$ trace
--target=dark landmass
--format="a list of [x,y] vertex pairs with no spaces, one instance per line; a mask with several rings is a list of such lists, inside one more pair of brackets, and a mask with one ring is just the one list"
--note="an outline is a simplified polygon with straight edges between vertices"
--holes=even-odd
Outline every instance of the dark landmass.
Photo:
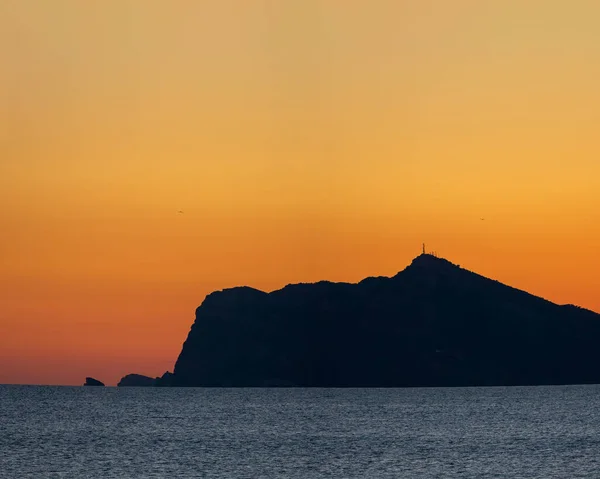
[[152,378],[147,376],[136,374],[128,374],[121,379],[117,385],[119,387],[164,387],[173,386],[173,373],[167,371],[160,377]]
[[102,382],[94,378],[90,377],[86,377],[86,382],[85,380],[84,386],[99,386],[101,387],[106,386]]
[[410,266],[392,278],[380,277],[368,278],[357,284],[323,282],[291,285],[268,294],[248,287],[230,289],[209,294],[196,312],[196,318],[168,383],[174,386],[260,386],[355,387],[461,386],[600,383],[600,315],[571,305],[561,306],[465,270],[443,259],[424,254],[413,260]]
[[154,386],[158,378],[152,378],[147,376],[136,374],[128,374],[119,381],[117,385],[119,387],[145,387]]
[[157,378],[154,385],[158,387],[165,387],[174,386],[174,374],[170,372],[166,371],[161,377]]

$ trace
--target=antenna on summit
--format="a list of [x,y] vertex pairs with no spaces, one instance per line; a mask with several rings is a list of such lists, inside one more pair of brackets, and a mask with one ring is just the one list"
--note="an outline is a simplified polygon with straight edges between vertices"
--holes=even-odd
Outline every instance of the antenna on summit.
[[426,254],[425,245],[425,243],[423,243],[422,246],[422,254]]

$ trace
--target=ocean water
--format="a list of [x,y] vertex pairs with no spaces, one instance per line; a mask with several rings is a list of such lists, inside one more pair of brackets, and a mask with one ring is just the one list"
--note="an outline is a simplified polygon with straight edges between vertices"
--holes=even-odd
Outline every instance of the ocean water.
[[196,389],[0,386],[0,478],[405,478],[600,478],[600,386],[416,389]]

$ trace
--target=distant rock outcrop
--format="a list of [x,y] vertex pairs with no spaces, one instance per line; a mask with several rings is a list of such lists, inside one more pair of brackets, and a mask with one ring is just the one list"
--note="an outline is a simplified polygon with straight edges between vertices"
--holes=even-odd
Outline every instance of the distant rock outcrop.
[[94,378],[90,377],[86,377],[86,382],[85,380],[84,386],[99,386],[101,387],[106,386],[102,382]]
[[459,386],[600,383],[600,316],[588,310],[558,305],[468,271],[443,259],[423,253],[410,266],[392,278],[368,278],[356,284],[326,282],[291,285],[268,294],[248,287],[230,289],[209,294],[196,312],[196,319],[176,363],[169,385],[184,386],[257,386],[280,385],[339,387]]
[[170,372],[166,371],[160,378],[156,378],[155,385],[155,386],[160,387],[166,387],[173,386],[174,384],[174,374]]
[[122,378],[117,385],[119,387],[145,387],[154,386],[158,378],[153,378],[146,376],[138,374],[128,374]]

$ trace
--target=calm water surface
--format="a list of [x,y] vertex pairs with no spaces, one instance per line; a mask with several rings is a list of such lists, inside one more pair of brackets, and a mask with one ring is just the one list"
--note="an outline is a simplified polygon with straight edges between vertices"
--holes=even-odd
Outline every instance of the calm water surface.
[[0,386],[0,478],[439,478],[600,478],[600,386],[428,389],[233,389],[91,388]]

